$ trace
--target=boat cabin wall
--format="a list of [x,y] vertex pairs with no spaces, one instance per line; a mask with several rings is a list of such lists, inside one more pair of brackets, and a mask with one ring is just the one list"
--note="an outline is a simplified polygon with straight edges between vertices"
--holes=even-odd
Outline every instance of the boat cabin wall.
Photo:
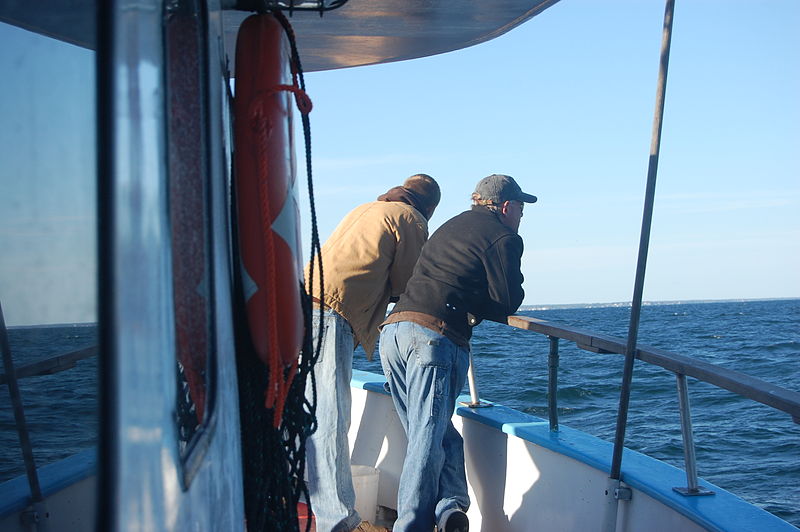
[[105,325],[101,348],[107,361],[104,385],[106,406],[101,454],[100,527],[106,529],[239,529],[244,522],[237,390],[231,305],[230,176],[230,130],[226,67],[228,60],[222,51],[220,3],[191,0],[146,3],[120,0],[102,8],[100,48],[100,125],[100,148],[108,156],[100,160],[103,178],[101,214],[106,231],[101,232],[101,303]]
[[[230,59],[224,54],[221,6],[217,0],[117,1],[104,2],[49,2],[46,13],[53,32],[28,24],[14,25],[16,4],[0,7],[0,34],[6,51],[0,60],[4,73],[0,158],[5,166],[0,181],[0,244],[5,254],[0,266],[0,302],[9,327],[34,325],[60,331],[63,324],[91,328],[93,346],[97,348],[100,372],[59,395],[59,374],[43,385],[23,383],[23,400],[30,412],[46,407],[54,411],[83,390],[100,390],[95,404],[87,400],[91,428],[77,420],[73,425],[89,434],[69,449],[98,446],[96,489],[78,505],[81,514],[98,518],[97,529],[241,529],[244,519],[238,403],[231,303],[230,155],[232,150],[227,69]],[[55,338],[26,354],[19,341],[10,348],[22,364],[68,348]],[[81,17],[78,27],[92,27],[92,43],[65,43],[65,28]],[[66,529],[59,503],[52,498],[50,528]],[[41,439],[34,433],[33,448],[41,467],[54,457],[42,458]],[[26,478],[19,486],[23,499],[29,496]],[[31,405],[37,394],[49,403]],[[68,426],[69,409],[58,414]],[[16,439],[9,446],[19,460]]]

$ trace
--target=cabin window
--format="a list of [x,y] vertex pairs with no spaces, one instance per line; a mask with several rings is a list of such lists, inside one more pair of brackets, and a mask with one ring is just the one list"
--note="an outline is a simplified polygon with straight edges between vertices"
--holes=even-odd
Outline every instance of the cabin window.
[[177,390],[175,412],[180,452],[185,459],[189,458],[198,441],[202,440],[213,406],[213,320],[212,275],[208,152],[205,32],[205,16],[196,0],[179,0],[166,3],[164,27],[166,78],[169,191],[169,206],[171,230]]
[[[29,437],[37,467],[96,446],[98,421],[97,406],[97,207],[95,53],[77,37],[87,37],[80,20],[54,39],[52,29],[30,25],[32,32],[0,21],[0,73],[0,264],[0,333],[7,341],[2,348],[14,364]],[[1,370],[0,393],[0,483],[25,473],[5,372]],[[0,8],[3,17],[18,6],[11,5]],[[24,16],[30,11],[18,9]]]

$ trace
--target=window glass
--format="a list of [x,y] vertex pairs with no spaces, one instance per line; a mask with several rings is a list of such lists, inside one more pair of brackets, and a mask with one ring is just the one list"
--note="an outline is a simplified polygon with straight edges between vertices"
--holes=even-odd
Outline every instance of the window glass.
[[[3,80],[0,84],[0,294],[0,303],[9,341],[9,350],[16,370],[36,465],[41,466],[94,446],[97,438],[97,272],[97,216],[95,55],[93,51],[0,22],[0,70]],[[25,473],[7,385],[0,385],[0,482]],[[75,363],[74,369],[50,375],[30,365],[58,355]]]
[[212,349],[211,318],[213,312],[210,295],[212,287],[210,244],[207,147],[204,36],[204,21],[197,3],[191,0],[168,3],[165,24],[169,189],[169,202],[172,244],[173,289],[176,344],[177,389],[176,412],[180,447],[184,455],[191,447],[192,439],[208,417],[210,381],[209,366]]

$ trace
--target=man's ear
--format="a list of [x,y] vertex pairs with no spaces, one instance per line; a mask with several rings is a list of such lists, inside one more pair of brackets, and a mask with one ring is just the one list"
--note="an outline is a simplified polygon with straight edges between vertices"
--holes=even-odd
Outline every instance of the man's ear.
[[505,215],[509,212],[508,211],[510,205],[510,201],[508,200],[506,201],[504,201],[501,205],[501,212],[504,216]]

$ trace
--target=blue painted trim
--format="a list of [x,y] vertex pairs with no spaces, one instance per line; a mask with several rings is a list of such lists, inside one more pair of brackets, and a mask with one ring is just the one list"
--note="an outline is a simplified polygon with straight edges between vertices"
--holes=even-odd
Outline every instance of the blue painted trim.
[[[797,532],[795,527],[779,518],[710,483],[700,480],[699,485],[716,493],[711,496],[685,497],[673,491],[672,487],[686,485],[685,473],[680,469],[637,452],[626,449],[623,454],[622,478],[625,483],[686,516],[705,528],[722,532],[733,530],[761,530]],[[459,405],[455,411],[459,415],[574,459],[606,473],[610,471],[613,444],[561,424],[558,432],[550,432],[548,421],[512,409],[494,402],[491,408],[473,409]],[[40,483],[45,497],[94,474],[96,469],[96,450],[88,450],[39,469]],[[27,478],[22,476],[0,484],[0,517],[23,510],[31,503]],[[352,386],[388,396],[384,386],[385,378],[381,375],[353,369]],[[459,401],[469,402],[469,396],[460,396]]]
[[[664,504],[709,530],[724,532],[735,530],[761,530],[797,532],[797,527],[717,486],[700,479],[698,485],[715,492],[712,496],[685,497],[674,491],[672,487],[685,487],[687,483],[684,471],[666,463],[629,449],[624,449],[622,464],[622,480],[629,486]],[[560,424],[558,432],[551,432],[547,420],[523,413],[496,403],[490,408],[471,408],[457,405],[456,413],[466,419],[472,420],[574,459],[607,474],[610,472],[614,444]],[[383,388],[384,376],[354,369],[352,386],[377,393],[388,394]],[[471,398],[466,395],[459,397],[459,402],[469,402]]]
[[[71,456],[63,460],[49,464],[38,469],[39,481],[43,497],[47,498],[69,486],[96,474],[97,453],[95,449],[90,449]],[[31,497],[29,483],[26,475],[22,475],[0,484],[0,516],[4,517],[11,514],[21,512],[31,504]]]
[[389,396],[391,394],[383,387],[386,382],[385,376],[361,370],[353,369],[353,373],[351,381],[351,387],[359,388]]

